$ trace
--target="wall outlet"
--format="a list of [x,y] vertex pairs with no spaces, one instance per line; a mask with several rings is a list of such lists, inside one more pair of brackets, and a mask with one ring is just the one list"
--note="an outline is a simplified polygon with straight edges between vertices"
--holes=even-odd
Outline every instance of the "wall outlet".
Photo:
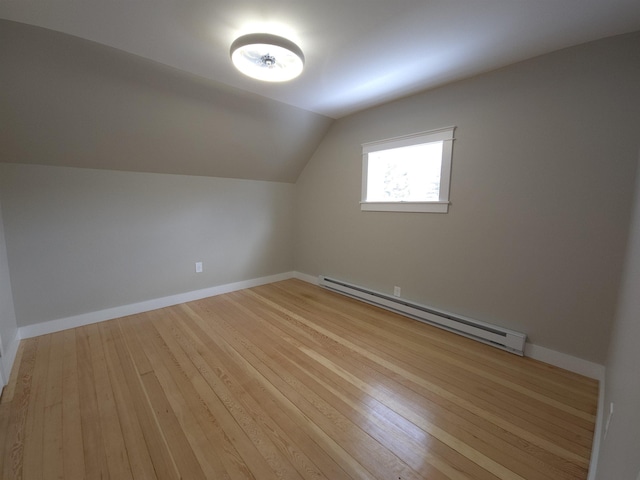
[[202,273],[203,271],[203,263],[201,262],[196,262],[195,265],[195,272],[198,273]]
[[398,286],[394,286],[393,296],[400,297],[401,295],[401,288]]

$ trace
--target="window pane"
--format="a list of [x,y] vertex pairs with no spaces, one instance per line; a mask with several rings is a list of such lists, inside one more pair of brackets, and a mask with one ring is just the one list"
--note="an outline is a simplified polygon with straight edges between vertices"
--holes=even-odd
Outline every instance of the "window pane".
[[440,178],[443,142],[439,141],[424,144],[378,151],[368,153],[367,192],[366,201],[373,202],[408,201],[439,201]]

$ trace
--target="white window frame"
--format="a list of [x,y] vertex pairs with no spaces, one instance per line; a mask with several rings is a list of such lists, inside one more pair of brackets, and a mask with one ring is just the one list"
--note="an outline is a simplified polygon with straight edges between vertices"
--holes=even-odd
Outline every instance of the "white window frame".
[[[363,165],[362,176],[362,195],[360,204],[362,211],[379,211],[441,213],[447,213],[450,204],[449,197],[451,172],[452,154],[455,126],[453,126],[389,139],[362,144]],[[435,142],[443,141],[439,197],[438,201],[426,201],[422,202],[406,201],[372,202],[366,201],[368,182],[368,154],[373,152]]]

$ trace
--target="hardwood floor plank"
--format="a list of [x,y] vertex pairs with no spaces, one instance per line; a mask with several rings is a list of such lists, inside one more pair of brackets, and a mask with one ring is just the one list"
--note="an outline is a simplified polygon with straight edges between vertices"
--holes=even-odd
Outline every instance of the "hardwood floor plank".
[[[589,402],[588,411],[581,409],[581,405],[568,405],[557,400],[558,393],[554,393],[552,397],[548,397],[536,391],[531,390],[517,383],[512,383],[492,373],[492,371],[479,369],[474,366],[474,362],[461,362],[457,356],[447,356],[447,363],[470,373],[475,377],[503,386],[509,390],[521,393],[528,398],[534,398],[545,404],[551,405],[562,411],[590,421],[594,421],[595,410],[593,408],[593,402]],[[362,337],[355,334],[360,331],[357,327],[359,319],[346,316],[337,310],[329,309],[322,318],[333,323],[335,328],[349,336]],[[263,296],[262,299],[270,306],[282,310],[282,306]],[[365,330],[367,339],[373,338],[371,326]],[[395,332],[387,332],[382,338],[392,338]],[[339,295],[331,292],[323,292],[325,296],[334,297]],[[252,296],[259,296],[258,290],[246,292]],[[298,306],[294,304],[290,308],[290,313],[294,313]],[[410,345],[410,341],[405,340],[403,347]],[[349,325],[348,331],[343,325]],[[426,354],[434,354],[431,350]],[[264,285],[263,289],[271,287]],[[326,308],[318,306],[319,309]],[[468,343],[470,339],[465,339]]]
[[45,402],[43,415],[46,420],[44,423],[43,442],[43,479],[64,479],[64,473],[63,467],[62,408],[63,370],[64,348],[64,333],[59,332],[51,335],[51,343],[46,382]]
[[64,341],[62,401],[62,436],[63,442],[62,451],[64,478],[70,480],[81,480],[85,478],[85,473],[83,449],[83,436],[81,420],[79,413],[80,407],[78,376],[78,366],[76,342],[76,329],[63,331]]
[[132,478],[128,455],[125,445],[120,419],[115,402],[113,389],[111,385],[104,349],[104,339],[97,324],[86,327],[89,331],[89,343],[91,350],[96,397],[104,448],[110,475],[114,479],[127,479]]
[[[502,443],[496,438],[492,439],[491,443],[501,446],[501,450],[508,451],[513,448],[512,443],[521,443],[524,449],[531,449],[527,442],[520,442],[520,439],[516,435],[511,437],[506,437]],[[552,468],[554,462],[561,465],[562,467],[566,467],[568,463],[565,459],[560,459],[554,460],[554,457],[547,455],[545,459],[548,462],[552,462],[551,465],[545,465],[549,471],[548,475],[552,478],[563,478],[561,473],[557,471],[554,472]],[[483,431],[478,432],[476,428],[468,425],[465,428],[464,424],[460,424],[459,420],[447,414],[447,421],[452,424],[457,424],[466,430],[473,432],[476,437],[479,433],[481,439],[483,436]],[[586,463],[588,460],[583,459],[582,457],[574,456],[571,453],[563,452],[578,464]],[[491,431],[500,435],[503,431],[494,429],[492,424],[484,425],[484,427]],[[562,448],[548,443],[547,442],[546,447],[551,447],[554,454],[561,450],[562,452]],[[466,408],[474,413],[478,413],[477,409],[472,405],[470,405],[465,399]],[[448,396],[447,392],[440,387],[436,387],[440,396],[444,397]],[[532,468],[536,470],[540,468],[537,461],[529,460]],[[538,456],[543,455],[544,457],[544,451],[539,450],[535,452]],[[475,416],[464,415],[465,410],[461,410],[462,414],[468,418],[473,419]],[[520,461],[527,461],[526,457],[520,457]],[[516,450],[513,454],[517,456],[520,452]],[[357,359],[355,359],[357,364],[361,362]],[[353,350],[352,346],[347,350]],[[371,383],[372,379],[367,382]],[[353,361],[349,363],[353,365]],[[485,439],[486,435],[484,435]]]
[[[256,404],[251,411],[241,399],[246,393],[227,373],[224,367],[229,361],[216,359],[208,347],[200,342],[200,338],[195,337],[185,330],[175,328],[168,330],[170,318],[156,322],[156,328],[161,329],[161,334],[166,340],[180,346],[184,354],[184,362],[188,358],[194,365],[244,434],[240,437],[246,440],[246,444],[237,444],[243,458],[262,458],[261,463],[251,466],[254,476],[262,478],[270,475],[267,470],[273,472],[274,478],[301,478],[299,470],[293,464],[297,463],[298,455],[294,456],[296,460],[286,455],[290,449],[281,450],[276,444],[284,445],[282,439],[273,435],[277,427],[273,425],[269,425],[261,408]],[[302,471],[306,473],[310,468],[309,464],[302,464]],[[263,425],[270,427],[264,430]],[[222,429],[227,430],[223,424]]]
[[[448,333],[429,326],[425,329],[425,324],[375,308],[354,300],[345,302],[328,292],[323,292],[322,298],[311,290],[308,285],[300,281],[287,283],[286,289],[276,283],[253,289],[257,292],[268,289],[270,297],[275,298],[273,290],[277,289],[280,295],[291,297],[296,294],[296,304],[306,303],[319,311],[330,313],[330,318],[346,315],[353,321],[367,325],[367,331],[378,329],[394,336],[394,331],[401,333],[404,340],[419,339],[429,345],[429,352],[436,351],[453,353],[454,358],[471,360],[472,365],[482,365],[492,371],[498,371],[502,375],[525,386],[541,387],[553,394],[562,394],[562,392],[570,392],[572,397],[586,399],[590,406],[594,404],[593,395],[598,393],[598,381],[573,374],[564,376],[561,371],[547,368],[550,366],[531,360],[525,370],[527,374],[523,376],[521,362],[508,362],[511,355],[505,352],[491,352],[491,356],[486,354],[487,350],[471,340],[465,340],[464,348],[460,348],[461,342],[451,342]],[[539,367],[539,373],[532,370],[534,366]],[[389,327],[391,321],[392,331],[387,328],[378,328],[383,326]],[[408,338],[404,333],[411,333]]]
[[[236,362],[253,378],[260,383],[260,387],[278,402],[297,425],[302,425],[311,432],[315,440],[345,471],[350,478],[359,479],[372,479],[376,478],[356,460],[333,438],[328,434],[307,415],[302,411],[301,406],[303,402],[294,389],[290,389],[286,384],[267,364],[263,364],[253,352],[251,345],[245,341],[228,325],[216,321],[216,331],[210,338],[228,355]],[[196,320],[203,329],[208,329],[207,323],[196,314],[190,317]],[[223,343],[215,341],[224,333],[228,329]]]
[[513,355],[294,279],[22,341],[10,386],[0,401],[0,472],[5,479],[63,479],[199,479],[320,480],[324,479],[417,480],[586,480],[598,394],[597,381]]
[[[284,452],[305,478],[343,478],[346,474],[335,461],[322,450],[310,434],[301,429],[297,423],[287,415],[286,408],[278,404],[277,400],[266,392],[252,370],[243,368],[243,365],[228,355],[193,321],[188,321],[183,329],[187,338],[181,336],[177,339],[194,360],[194,364],[207,378],[209,369],[220,370],[219,378],[224,378],[233,394],[257,420],[272,437],[274,443],[280,445],[280,450]],[[182,310],[190,317],[195,317],[197,313],[183,305]],[[196,350],[201,359],[196,357],[193,350]]]
[[[114,344],[122,369],[126,386],[130,393],[131,403],[127,406],[135,411],[130,414],[136,416],[140,425],[148,451],[152,461],[156,478],[163,480],[170,480],[179,479],[180,475],[172,453],[159,423],[147,394],[144,388],[140,374],[132,354],[132,350],[139,353],[134,356],[146,366],[150,367],[146,358],[142,358],[143,354],[137,351],[139,348],[135,339],[135,332],[130,328],[135,319],[129,318],[117,321],[118,328],[111,329],[114,340]],[[149,373],[151,370],[146,369],[145,373]]]
[[173,411],[163,389],[154,372],[148,372],[142,375],[142,380],[152,404],[161,427],[165,433],[169,447],[171,451],[181,478],[186,478],[194,480],[205,479],[206,477],[193,451],[192,450],[176,416]]
[[[379,478],[387,478],[397,475],[407,479],[420,477],[417,473],[393,454],[373,439],[335,409],[328,403],[321,399],[319,395],[298,379],[292,373],[283,368],[282,361],[278,353],[265,344],[260,342],[260,338],[248,329],[240,333],[252,343],[251,351],[258,359],[258,365],[268,362],[277,364],[277,376],[270,375],[268,380],[289,398],[295,398],[295,403],[304,413],[311,420],[340,444],[357,461],[361,462],[365,457],[369,459],[370,472]],[[216,306],[217,312],[223,321],[229,307],[228,303],[220,298],[210,299]],[[235,327],[241,326],[236,320]]]
[[83,439],[83,445],[85,473],[88,478],[110,478],[109,469],[101,428],[100,415],[96,393],[94,377],[94,370],[90,342],[91,331],[89,327],[81,327],[76,330],[76,344],[78,363],[79,416],[80,416]]
[[[445,403],[439,399],[449,400],[453,400],[453,405],[448,405],[448,409],[453,411],[465,418],[470,419],[475,423],[485,420],[484,428],[494,432],[501,436],[505,437],[509,444],[518,442],[520,436],[528,441],[532,441],[532,437],[524,430],[511,426],[495,415],[489,418],[490,422],[485,422],[489,415],[467,400],[451,395],[450,392],[441,386],[431,385],[431,390],[436,396],[431,398],[438,403]],[[545,440],[536,438],[532,443],[545,448],[552,447],[553,451],[558,449],[549,442]],[[414,390],[418,389],[420,384],[413,384],[406,382],[400,382],[408,385]],[[579,462],[583,461],[583,457],[574,457],[571,453],[567,453],[571,458]],[[504,429],[504,435],[501,431],[493,429],[494,423]],[[448,422],[459,423],[456,419],[448,416]],[[430,392],[421,392],[421,395],[429,397]],[[513,436],[507,436],[510,431]],[[410,391],[407,395],[413,395]],[[468,412],[474,415],[467,415]]]
[[[393,342],[392,333],[385,335],[378,343],[371,343],[371,341],[364,345],[359,343],[360,346],[366,349],[374,348],[381,351],[389,351],[402,352],[391,356],[391,361],[395,363],[400,357],[400,362],[406,366],[405,368],[414,369],[416,365],[424,364],[429,366],[438,365],[438,371],[448,372],[449,377],[456,378],[465,375],[465,370],[451,367],[452,363],[459,362],[455,359],[449,359],[445,362],[439,362],[428,356],[432,352],[424,352],[423,355],[411,354],[411,350],[408,343],[397,344],[395,349],[393,349]],[[351,324],[356,320],[349,320],[349,326],[349,331],[341,330],[341,337],[358,344],[359,338],[363,338],[365,332],[368,339],[372,337],[367,330],[357,334],[351,333]],[[475,383],[481,385],[488,383],[486,379],[481,376],[473,375],[466,376],[465,381],[472,384]],[[508,392],[512,395],[519,390],[518,386],[511,386],[514,388],[502,387],[504,391]],[[531,396],[521,396],[521,401],[532,401]],[[499,384],[493,384],[491,389],[495,390],[501,388]],[[544,403],[535,405],[539,408],[546,407]],[[557,414],[562,414],[566,417],[566,412],[559,410]],[[427,359],[422,359],[421,356],[427,356]],[[423,370],[420,375],[428,372]],[[341,325],[334,328],[341,329]],[[292,310],[295,310],[295,306],[292,306]],[[409,360],[403,360],[403,358],[409,358]]]
[[135,408],[130,407],[135,402],[126,382],[121,380],[126,377],[115,344],[123,339],[119,338],[120,331],[116,322],[104,322],[99,325],[101,337],[104,343],[106,360],[118,416],[122,430],[122,434],[133,478],[138,479],[156,479],[153,464]]
[[[344,476],[344,471],[326,457],[322,456],[320,461],[316,461],[329,477],[323,476],[319,468],[304,452],[304,448],[311,448],[316,455],[322,452],[309,438],[296,435],[298,441],[294,441],[280,426],[282,424],[290,426],[295,433],[297,427],[274,404],[264,390],[255,387],[257,382],[219,349],[214,342],[201,340],[208,335],[195,324],[190,324],[188,329],[183,329],[184,335],[180,334],[176,337],[197,368],[210,385],[217,389],[223,389],[223,398],[233,397],[248,417],[256,420],[256,425],[248,427],[253,430],[260,429],[273,446],[262,450],[263,454],[274,470],[281,472],[279,476],[285,475],[279,463],[272,456],[284,458],[296,468],[297,473],[305,479],[338,478]],[[262,440],[257,437],[254,443],[258,449]],[[285,478],[296,478],[291,471]],[[278,452],[274,455],[273,447]]]
[[11,406],[9,402],[3,403],[0,402],[0,473],[4,471],[4,465],[8,458],[8,456],[5,449],[7,448],[9,432],[10,414]]
[[33,374],[32,386],[25,428],[24,443],[24,457],[31,460],[23,463],[23,474],[25,478],[42,479],[44,470],[43,459],[44,413],[45,408],[48,364],[51,341],[51,336],[47,336],[39,342],[37,350]]
[[[323,398],[350,418],[358,419],[360,427],[405,461],[420,474],[428,478],[436,473],[428,470],[430,464],[438,470],[447,469],[452,476],[452,471],[446,467],[447,463],[443,461],[440,455],[445,456],[456,465],[456,478],[497,478],[485,470],[476,468],[476,465],[439,442],[439,441],[406,420],[365,392],[356,388],[350,383],[345,381],[329,368],[325,368],[324,362],[308,362],[309,358],[303,353],[304,345],[286,332],[274,328],[273,334],[268,341],[277,350],[284,353],[283,361],[289,363],[284,369],[294,374],[301,366],[304,373],[295,376],[303,383],[315,386],[314,391],[318,392]],[[251,309],[247,309],[246,298],[242,305],[236,304],[246,315],[258,320],[263,316],[264,312],[254,315]],[[352,403],[345,397],[344,392],[350,393],[357,401]],[[281,335],[287,342],[278,344]],[[330,385],[329,382],[339,385],[339,389]],[[425,452],[425,444],[429,445],[429,451]],[[396,424],[401,424],[403,428],[399,429]],[[290,342],[295,348],[289,347]],[[466,477],[465,472],[471,476]]]
[[[511,471],[481,453],[471,446],[433,424],[413,410],[394,400],[393,395],[386,398],[389,406],[428,433],[475,462],[487,470],[491,472],[499,478],[523,478]],[[354,344],[350,344],[348,348],[353,348],[357,350],[366,357],[370,357],[376,359],[375,355],[361,349]],[[308,320],[288,310],[286,314],[293,317],[297,320],[308,324]],[[321,332],[325,335],[334,340],[342,341],[326,329],[319,327]],[[354,383],[361,383],[353,375],[349,374],[347,381]],[[388,362],[377,359],[378,362],[384,364],[393,370],[394,366]],[[339,373],[343,370],[334,365],[332,369],[335,373]]]
[[[535,416],[523,415],[522,408],[527,403],[522,401],[512,402],[495,401],[495,395],[506,395],[498,393],[498,389],[475,377],[466,375],[464,371],[451,368],[447,363],[428,358],[428,354],[424,354],[407,347],[406,343],[395,343],[389,334],[383,340],[367,345],[367,349],[374,348],[385,354],[397,353],[393,357],[389,356],[393,362],[422,378],[436,382],[458,398],[465,398],[484,411],[493,418],[499,418],[501,422],[511,424],[521,432],[526,431],[541,437],[538,443],[548,444],[548,440],[554,441],[569,440],[565,445],[574,453],[588,455],[591,445],[592,430],[582,429],[567,421],[556,416],[537,418],[542,410],[539,405],[529,407],[529,412]],[[536,422],[525,420],[524,416],[531,418],[536,418]],[[507,401],[512,398],[507,393]],[[428,368],[419,368],[425,364]],[[306,336],[311,339],[311,335]]]
[[[216,418],[208,410],[205,405],[206,401],[200,396],[190,379],[194,378],[190,373],[190,364],[188,360],[181,364],[178,359],[182,359],[179,349],[171,349],[164,341],[154,327],[155,322],[147,321],[143,324],[136,325],[139,335],[144,334],[145,340],[142,346],[147,356],[154,365],[154,372],[157,376],[178,419],[195,455],[207,478],[232,478],[225,467],[224,463],[219,457],[218,452],[225,452],[225,456],[233,460],[228,461],[227,465],[241,465],[242,461],[237,461],[238,455],[229,445],[223,443],[228,437],[220,438],[217,434],[221,429]],[[247,477],[247,470],[241,471],[239,475],[232,466],[231,471],[235,474],[233,478]],[[204,393],[205,397],[216,394],[210,390],[205,389]],[[228,432],[228,436],[234,436],[233,432]]]
[[23,352],[19,364],[14,364],[13,370],[18,371],[14,395],[10,403],[9,418],[5,443],[3,465],[3,478],[22,478],[24,458],[24,439],[26,432],[27,417],[31,399],[32,384],[38,346],[41,340],[40,338],[22,340]]
[[[438,429],[432,425],[425,421],[420,424],[413,419],[412,421],[430,435],[435,437],[452,447],[460,451],[459,446],[461,443],[459,442],[452,442],[450,437],[443,431]],[[483,466],[485,468],[489,466],[488,470],[493,471],[494,474],[502,468],[496,465],[491,465],[490,461],[487,458]],[[350,378],[345,379],[353,384],[359,384],[360,380],[353,376]],[[502,477],[498,474],[499,478],[504,478],[506,476],[514,476],[513,472],[502,471]],[[330,365],[329,370],[335,373],[341,368],[336,365]],[[323,357],[316,357],[315,360],[319,363],[323,363]],[[378,377],[371,380],[371,383],[376,383],[382,379]],[[480,455],[476,452],[473,460],[477,462]],[[467,456],[472,449],[469,447],[466,452]],[[294,369],[284,369],[290,372],[294,372]],[[303,383],[310,384],[310,380],[307,380]],[[282,351],[282,346],[277,349]],[[418,413],[415,418],[419,418]],[[406,412],[403,416],[407,417]],[[428,425],[428,429],[424,427]],[[455,446],[451,444],[455,443]]]

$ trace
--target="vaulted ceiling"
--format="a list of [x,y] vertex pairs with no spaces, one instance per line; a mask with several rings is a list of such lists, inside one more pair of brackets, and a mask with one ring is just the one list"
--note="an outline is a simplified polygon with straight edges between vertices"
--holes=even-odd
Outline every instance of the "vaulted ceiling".
[[[609,36],[640,30],[640,2],[636,0],[483,0],[322,0],[226,0],[204,1],[2,0],[0,6],[0,80],[4,85],[0,94],[1,162],[38,163],[285,181],[294,181],[333,120],[388,101],[566,47]],[[249,32],[275,33],[293,39],[305,52],[306,68],[301,77],[284,84],[262,83],[240,75],[229,61],[229,46],[236,37]]]

